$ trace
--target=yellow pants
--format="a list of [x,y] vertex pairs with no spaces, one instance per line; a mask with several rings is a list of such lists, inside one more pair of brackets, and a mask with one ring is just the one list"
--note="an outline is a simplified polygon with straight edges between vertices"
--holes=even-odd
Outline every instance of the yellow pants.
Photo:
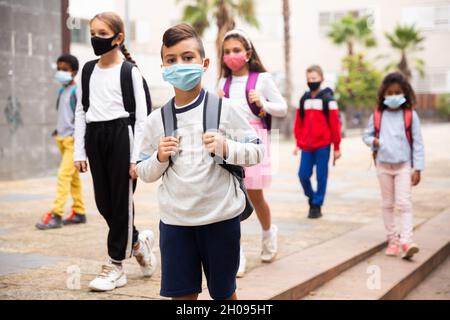
[[74,137],[59,137],[58,135],[55,139],[58,147],[61,153],[62,157],[58,172],[57,185],[57,194],[53,204],[52,211],[56,214],[63,216],[65,206],[69,192],[71,193],[73,200],[73,205],[72,207],[75,212],[79,214],[85,214],[85,209],[82,194],[81,182],[79,174],[74,165]]

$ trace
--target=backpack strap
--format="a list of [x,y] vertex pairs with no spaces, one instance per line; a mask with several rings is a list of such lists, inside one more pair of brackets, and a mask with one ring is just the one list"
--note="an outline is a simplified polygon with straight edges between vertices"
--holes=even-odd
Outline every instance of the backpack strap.
[[205,96],[204,106],[203,119],[203,132],[213,131],[217,131],[219,127],[220,121],[221,112],[222,104],[222,99],[216,95],[207,92]]
[[[217,132],[219,128],[222,106],[222,99],[218,96],[214,94],[207,92],[205,96],[203,114],[203,130],[205,133],[210,131]],[[211,154],[217,164],[223,165],[224,161],[221,157]]]
[[143,78],[143,85],[145,94],[147,109],[147,115],[149,115],[152,111],[152,101],[150,92],[148,84],[145,78]]
[[165,136],[174,136],[175,132],[177,129],[177,123],[173,108],[174,108],[174,99],[171,99],[169,102],[164,105],[161,109],[161,114],[164,131]]
[[252,111],[255,115],[259,115],[261,109],[257,107],[255,103],[250,103],[248,96],[250,91],[255,89],[259,74],[258,72],[250,72],[248,76],[248,79],[246,85],[246,96],[247,102],[250,107]]
[[227,77],[224,85],[223,90],[225,94],[225,97],[228,98],[229,98],[231,82],[232,82],[232,76],[228,76],[230,77]]
[[322,98],[322,112],[327,120],[328,126],[330,126],[329,115],[330,106],[329,106],[331,101],[335,101],[331,99],[330,98],[326,96]]
[[125,109],[129,114],[130,123],[133,129],[136,119],[136,103],[134,95],[133,83],[132,74],[132,70],[135,65],[130,62],[125,60],[122,64],[120,74],[120,83],[121,87],[123,104]]
[[373,116],[373,120],[375,132],[375,138],[379,139],[380,134],[381,122],[382,114],[382,110],[378,107],[374,109]]
[[90,104],[89,97],[89,86],[90,78],[95,67],[95,66],[99,60],[100,59],[98,59],[87,62],[82,69],[82,76],[81,80],[82,90],[82,103],[84,111],[87,112]]
[[405,108],[403,111],[404,116],[405,130],[406,136],[409,143],[412,148],[413,143],[412,130],[412,123],[413,113],[411,108]]
[[56,110],[60,109],[59,108],[59,104],[61,95],[63,93],[64,89],[64,87],[60,87],[60,89],[58,91],[58,95],[56,103]]
[[77,85],[74,85],[72,88],[70,98],[70,105],[72,112],[75,112],[76,107],[77,103]]

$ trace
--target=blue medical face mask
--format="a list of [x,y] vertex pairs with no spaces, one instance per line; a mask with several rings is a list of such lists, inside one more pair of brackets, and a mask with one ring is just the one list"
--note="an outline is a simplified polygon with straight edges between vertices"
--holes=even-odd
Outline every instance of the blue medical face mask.
[[73,73],[66,71],[57,71],[55,74],[54,78],[63,85],[66,85],[73,81],[72,74]]
[[174,65],[163,67],[162,70],[163,79],[168,82],[172,85],[180,90],[185,91],[189,91],[193,89],[200,81],[202,77],[204,72],[204,68],[202,64],[174,64]]
[[385,96],[384,104],[391,109],[397,109],[406,102],[406,98],[405,98],[404,94],[399,94],[397,95]]

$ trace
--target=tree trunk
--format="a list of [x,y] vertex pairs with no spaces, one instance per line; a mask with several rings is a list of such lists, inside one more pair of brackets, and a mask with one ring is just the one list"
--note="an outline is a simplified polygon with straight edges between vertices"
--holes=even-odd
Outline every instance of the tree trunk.
[[348,41],[347,44],[347,46],[348,56],[352,56],[354,53],[354,45],[352,41]]
[[402,50],[401,53],[401,59],[399,65],[398,63],[398,68],[401,73],[403,73],[408,80],[408,81],[411,80],[412,74],[408,64],[407,58],[405,50]]
[[282,9],[284,25],[284,56],[285,90],[284,95],[288,105],[288,113],[283,122],[284,122],[281,128],[281,133],[287,138],[291,137],[292,129],[292,122],[294,113],[291,107],[292,97],[292,90],[291,67],[291,49],[290,26],[290,5],[289,0],[282,0]]
[[235,24],[234,17],[232,16],[232,12],[226,0],[221,0],[218,5],[216,17],[218,33],[217,31],[216,45],[217,61],[219,76],[221,69],[222,43],[225,33],[235,28]]

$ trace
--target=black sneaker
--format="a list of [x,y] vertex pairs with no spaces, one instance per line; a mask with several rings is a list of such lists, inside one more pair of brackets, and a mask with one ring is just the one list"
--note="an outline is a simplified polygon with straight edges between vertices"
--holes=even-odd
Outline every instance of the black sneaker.
[[59,228],[63,226],[62,222],[62,218],[58,215],[54,214],[53,212],[49,212],[43,216],[42,221],[37,223],[35,225],[37,229],[44,230]]
[[312,219],[316,219],[322,217],[321,208],[320,206],[312,205],[311,205],[309,213],[308,218]]
[[82,224],[86,223],[86,218],[85,214],[81,214],[77,213],[74,211],[72,211],[71,215],[63,221],[64,226],[65,225]]

